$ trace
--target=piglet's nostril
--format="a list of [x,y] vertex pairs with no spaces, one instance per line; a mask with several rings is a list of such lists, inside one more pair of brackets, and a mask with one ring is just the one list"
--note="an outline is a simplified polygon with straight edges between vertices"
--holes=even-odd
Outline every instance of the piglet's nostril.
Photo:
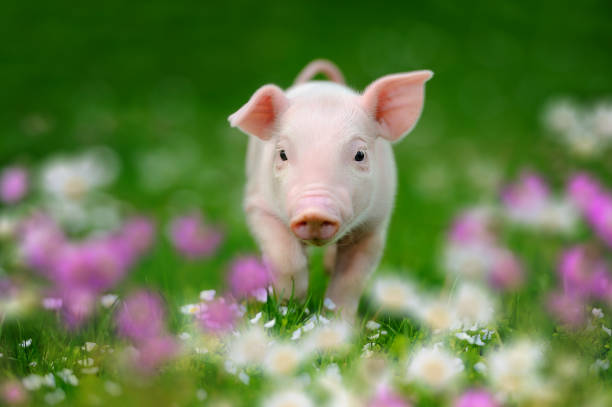
[[333,219],[325,217],[321,215],[310,214],[301,216],[291,222],[291,228],[294,234],[299,238],[303,240],[329,240],[336,234],[339,228],[339,222]]

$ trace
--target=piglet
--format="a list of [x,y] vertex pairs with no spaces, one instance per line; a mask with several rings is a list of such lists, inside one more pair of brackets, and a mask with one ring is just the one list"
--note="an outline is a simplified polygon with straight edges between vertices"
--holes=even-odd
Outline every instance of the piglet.
[[[285,91],[273,84],[264,85],[255,92],[247,103],[229,117],[230,124],[249,135],[246,165],[247,181],[244,205],[249,227],[273,273],[276,292],[282,297],[304,297],[307,291],[308,277],[307,245],[326,246],[325,263],[331,274],[326,296],[336,304],[347,319],[354,318],[366,280],[379,263],[385,245],[386,233],[394,203],[397,182],[396,169],[391,143],[398,141],[411,131],[420,116],[424,101],[424,83],[434,75],[428,70],[388,75],[373,82],[360,94],[345,86],[341,72],[330,61],[316,60],[307,65],[298,76],[294,85]],[[313,76],[324,73],[331,81],[312,81]]]

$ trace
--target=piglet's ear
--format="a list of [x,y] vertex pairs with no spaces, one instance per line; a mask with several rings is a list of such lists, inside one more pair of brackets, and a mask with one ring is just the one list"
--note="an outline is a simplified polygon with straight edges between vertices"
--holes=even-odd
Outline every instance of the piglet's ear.
[[422,111],[424,100],[424,83],[433,76],[433,72],[426,70],[407,73],[395,74],[382,77],[368,86],[361,97],[361,104],[365,109],[381,126],[382,131],[381,136],[391,141],[397,141],[410,132],[416,123]]
[[238,127],[244,132],[264,140],[271,138],[271,132],[277,119],[286,109],[288,105],[288,101],[282,89],[274,85],[264,85],[255,92],[248,102],[228,118],[229,122],[232,127]]

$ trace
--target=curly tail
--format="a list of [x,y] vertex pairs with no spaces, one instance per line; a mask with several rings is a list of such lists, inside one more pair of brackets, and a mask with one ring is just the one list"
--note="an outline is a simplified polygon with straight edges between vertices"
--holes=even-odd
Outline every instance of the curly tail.
[[332,81],[341,84],[345,84],[344,78],[340,70],[330,61],[322,59],[318,59],[311,62],[299,73],[294,82],[294,86],[306,82],[314,77],[317,73],[322,73],[328,77]]

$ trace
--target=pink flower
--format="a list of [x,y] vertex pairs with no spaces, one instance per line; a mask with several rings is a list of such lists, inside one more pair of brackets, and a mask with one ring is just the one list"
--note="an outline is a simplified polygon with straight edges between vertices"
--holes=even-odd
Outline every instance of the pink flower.
[[223,238],[222,233],[217,229],[205,224],[200,216],[195,214],[180,217],[173,220],[170,227],[170,237],[173,245],[178,251],[188,258],[195,259],[211,256],[219,246]]
[[24,404],[28,399],[27,393],[19,381],[15,380],[10,380],[3,383],[0,387],[0,398],[6,403],[10,405]]
[[492,287],[500,291],[512,291],[521,287],[524,282],[524,271],[522,266],[519,261],[513,253],[507,250],[500,250],[502,249],[496,251],[493,261],[492,268],[489,273],[488,277],[489,283]]
[[516,183],[505,188],[502,192],[502,200],[507,207],[512,211],[532,211],[537,210],[547,202],[549,197],[549,191],[547,186],[540,176],[532,173],[524,173]]
[[62,303],[62,315],[67,327],[72,329],[76,328],[85,322],[94,312],[96,303],[96,294],[87,289],[82,287],[74,287],[70,288],[60,288]]
[[571,199],[580,209],[586,209],[596,196],[598,196],[600,192],[600,184],[587,174],[583,173],[578,173],[571,178],[568,184],[567,192]]
[[577,296],[561,292],[557,292],[550,295],[548,303],[549,311],[562,323],[574,328],[581,326],[584,322],[586,318],[585,303],[583,299]]
[[581,173],[572,177],[568,185],[568,193],[574,203],[581,209],[584,216],[596,234],[610,246],[612,246],[612,194],[604,189],[598,182],[586,174]]
[[27,194],[28,188],[28,174],[23,168],[17,167],[8,167],[0,175],[0,200],[8,204],[14,204],[18,202]]
[[162,304],[161,298],[157,295],[148,291],[143,290],[132,293],[119,308],[116,318],[119,333],[123,336],[130,339],[135,342],[143,342],[152,338],[160,336],[165,332],[165,313]]
[[409,407],[412,405],[404,400],[391,389],[384,385],[379,387],[373,399],[368,403],[368,407]]
[[558,268],[558,272],[562,280],[564,292],[572,296],[587,297],[605,300],[611,299],[612,291],[612,281],[609,269],[607,265],[602,259],[595,255],[588,252],[587,247],[583,246],[575,246],[565,251],[562,255],[560,263]]
[[491,230],[491,221],[486,213],[479,211],[468,211],[461,214],[454,220],[449,233],[450,240],[456,243],[489,243],[495,240],[495,238]]
[[267,266],[255,256],[247,256],[236,259],[230,267],[230,273],[228,279],[232,294],[237,298],[257,297],[265,300],[267,287],[271,284],[271,273]]
[[490,393],[483,389],[472,389],[467,391],[457,399],[456,399],[454,403],[454,407],[498,407],[499,405]]
[[62,298],[54,297],[44,297],[42,301],[43,308],[47,310],[59,310],[63,307],[63,302]]
[[63,232],[53,220],[42,214],[36,214],[28,219],[19,226],[19,245],[20,251],[24,257],[27,264],[34,269],[45,276],[50,277],[57,253],[64,245],[66,240]]
[[215,334],[221,334],[230,331],[235,325],[236,321],[241,315],[238,305],[234,302],[224,299],[226,298],[220,298],[201,305],[201,309],[197,315],[197,317],[203,329],[208,332]]
[[165,363],[175,358],[179,351],[179,345],[173,337],[166,335],[149,338],[137,344],[137,352],[133,361],[132,362],[134,367],[143,373],[148,374],[152,373]]

